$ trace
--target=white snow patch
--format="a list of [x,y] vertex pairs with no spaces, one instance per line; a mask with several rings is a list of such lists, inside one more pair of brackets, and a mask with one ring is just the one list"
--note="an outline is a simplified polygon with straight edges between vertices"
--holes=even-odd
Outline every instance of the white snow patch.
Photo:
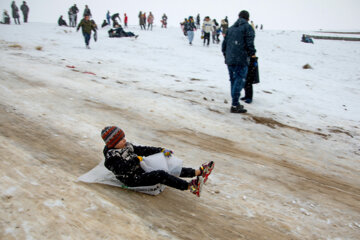
[[11,187],[6,190],[4,192],[5,195],[10,196],[15,192],[17,188],[15,187]]

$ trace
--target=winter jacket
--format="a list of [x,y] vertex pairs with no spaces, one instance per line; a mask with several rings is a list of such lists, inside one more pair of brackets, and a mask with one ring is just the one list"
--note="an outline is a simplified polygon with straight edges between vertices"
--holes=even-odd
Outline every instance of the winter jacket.
[[221,22],[221,29],[223,33],[223,34],[227,34],[226,33],[228,29],[228,23],[223,19]]
[[213,31],[213,27],[214,25],[212,21],[210,20],[206,21],[203,21],[203,25],[202,28],[203,32],[207,33],[211,33]]
[[70,8],[70,9],[72,13],[73,14],[77,14],[79,12],[79,8],[78,10],[77,5],[76,7],[75,5]]
[[13,18],[19,18],[19,13],[18,12],[19,10],[14,1],[11,6],[12,10],[12,14]]
[[125,147],[121,149],[109,149],[106,145],[103,151],[105,157],[105,161],[104,166],[112,172],[113,172],[117,179],[126,185],[130,186],[134,179],[138,178],[144,171],[140,165],[140,161],[138,157],[139,156],[143,157],[155,154],[160,152],[164,149],[161,148],[145,146],[135,146],[130,143],[126,143]]
[[22,4],[20,8],[24,15],[27,15],[29,11],[29,7],[24,3],[25,4]]
[[91,12],[89,8],[85,8],[84,11],[83,16],[89,15],[87,16],[92,16]]
[[85,33],[91,34],[92,29],[93,30],[96,31],[96,25],[92,20],[88,20],[82,19],[79,24],[77,28],[77,30],[79,30],[81,26],[82,28],[82,32]]
[[196,30],[196,27],[193,20],[187,20],[189,21],[185,22],[184,27],[184,31],[194,31],[195,28]]
[[222,44],[222,51],[225,58],[225,63],[228,65],[236,65],[247,66],[248,64],[249,57],[255,55],[256,51],[254,44],[255,33],[251,26],[245,19],[239,18],[234,25],[229,28]]
[[147,20],[149,24],[153,24],[154,18],[154,16],[153,15],[149,15]]

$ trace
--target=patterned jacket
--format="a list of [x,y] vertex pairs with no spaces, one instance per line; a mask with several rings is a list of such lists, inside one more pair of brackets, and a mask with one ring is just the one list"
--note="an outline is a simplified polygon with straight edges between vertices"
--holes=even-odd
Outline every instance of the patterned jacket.
[[138,157],[139,156],[143,157],[155,154],[161,152],[163,148],[152,147],[148,146],[135,146],[130,143],[126,143],[125,147],[121,149],[114,149],[116,148],[109,149],[106,145],[103,151],[105,158],[105,164],[104,162],[105,167],[111,171],[115,174],[116,178],[126,185],[131,185],[131,182],[145,172],[140,166],[140,161]]

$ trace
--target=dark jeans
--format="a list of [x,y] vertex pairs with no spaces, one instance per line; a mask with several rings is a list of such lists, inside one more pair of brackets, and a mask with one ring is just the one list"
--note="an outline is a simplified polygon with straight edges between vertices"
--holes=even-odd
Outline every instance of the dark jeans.
[[231,86],[231,88],[232,106],[237,106],[241,103],[239,103],[240,93],[241,91],[244,87],[247,74],[248,67],[247,66],[235,65],[228,65],[228,68]]
[[28,18],[28,14],[24,14],[23,16],[24,18],[24,22],[27,23]]
[[86,46],[88,46],[90,41],[91,35],[92,34],[87,33],[83,33],[83,34],[85,40]]
[[209,45],[210,39],[210,33],[206,33],[205,31],[204,36],[204,46],[207,39],[207,45]]
[[[163,170],[156,170],[158,171],[147,172],[142,174],[136,178],[131,180],[131,181],[126,182],[125,184],[130,187],[143,186],[150,186],[158,184],[162,184],[181,190],[187,190],[188,188],[188,182],[180,178],[170,174]],[[195,169],[189,168],[182,168],[181,172],[180,177],[189,178],[194,177],[195,175]]]

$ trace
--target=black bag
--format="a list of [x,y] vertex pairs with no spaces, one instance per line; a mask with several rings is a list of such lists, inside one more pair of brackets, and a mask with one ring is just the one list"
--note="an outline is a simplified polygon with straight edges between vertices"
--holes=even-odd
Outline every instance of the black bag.
[[253,59],[251,56],[249,65],[248,70],[248,75],[247,73],[246,83],[248,84],[256,84],[260,82],[259,75],[258,58],[259,57],[254,57]]

